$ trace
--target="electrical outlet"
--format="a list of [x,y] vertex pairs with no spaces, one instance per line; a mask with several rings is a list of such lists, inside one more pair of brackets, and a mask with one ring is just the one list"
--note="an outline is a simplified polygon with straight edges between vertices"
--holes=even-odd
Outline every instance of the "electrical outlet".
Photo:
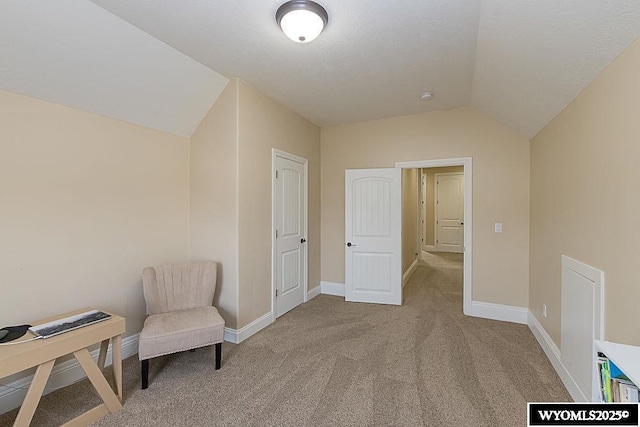
[[542,313],[544,318],[545,317],[546,319],[547,315],[547,308],[546,304],[543,304],[542,309]]

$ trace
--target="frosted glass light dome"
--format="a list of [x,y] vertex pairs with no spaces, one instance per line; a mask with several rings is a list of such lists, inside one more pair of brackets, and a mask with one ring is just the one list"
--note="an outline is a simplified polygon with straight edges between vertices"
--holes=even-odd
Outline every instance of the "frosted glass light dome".
[[278,10],[276,14],[276,20],[287,37],[294,41],[301,43],[307,43],[315,39],[323,30],[328,21],[328,16],[324,8],[315,2],[304,0],[294,0],[283,4]]

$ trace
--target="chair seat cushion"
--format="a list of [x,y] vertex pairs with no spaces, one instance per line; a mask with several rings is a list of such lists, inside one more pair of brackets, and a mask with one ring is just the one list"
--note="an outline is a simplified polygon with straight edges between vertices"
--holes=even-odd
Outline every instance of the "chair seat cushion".
[[182,310],[152,315],[145,320],[143,329],[139,337],[139,359],[143,360],[163,355],[219,343],[223,341],[225,323],[215,307],[207,306],[186,310]]

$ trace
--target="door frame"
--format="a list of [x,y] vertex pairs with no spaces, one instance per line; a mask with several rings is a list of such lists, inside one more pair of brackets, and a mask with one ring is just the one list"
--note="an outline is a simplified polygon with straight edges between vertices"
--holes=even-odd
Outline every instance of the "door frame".
[[[429,194],[427,190],[429,179],[424,169],[425,168],[420,168],[421,177],[424,176],[425,181],[424,185],[424,189],[421,189],[421,199],[424,212],[421,212],[421,216],[424,220],[424,223],[421,229],[421,236],[422,240],[421,251],[421,258],[423,252],[436,252],[435,239],[434,240],[434,244],[432,245],[426,243],[427,236],[426,227],[428,228],[426,210],[427,210]],[[435,231],[434,234],[435,237]]]
[[276,319],[276,269],[277,254],[276,229],[276,187],[277,183],[276,178],[276,161],[278,157],[282,158],[302,164],[304,168],[304,181],[303,185],[304,191],[304,210],[303,214],[305,219],[304,234],[307,241],[304,255],[303,278],[303,303],[308,302],[308,255],[309,251],[308,228],[308,159],[274,148],[272,148],[272,166],[271,171],[272,189],[271,202],[272,208],[271,215],[272,219],[271,240],[272,244],[271,253],[271,309],[273,323]]
[[417,178],[417,187],[418,192],[417,197],[417,212],[416,216],[417,220],[417,226],[416,230],[419,230],[416,237],[416,254],[415,261],[418,262],[422,259],[423,242],[422,235],[422,225],[423,225],[421,216],[423,211],[422,198],[422,169],[418,169]]
[[464,224],[463,228],[464,236],[463,267],[463,313],[466,315],[472,315],[472,262],[473,258],[472,237],[472,157],[461,157],[459,158],[453,158],[429,160],[397,162],[395,166],[404,169],[425,168],[429,168],[453,166],[463,166],[464,182],[465,187],[464,196]]
[[[464,180],[464,174],[459,172],[444,172],[442,173],[435,173],[434,176],[435,183],[434,188],[436,204],[435,205],[434,218],[436,222],[434,229],[434,235],[436,252],[442,252],[440,248],[439,239],[439,229],[438,225],[439,211],[439,182],[438,177],[441,176],[454,175],[458,175],[462,174]],[[464,225],[463,227],[463,236],[464,234]],[[463,188],[463,196],[465,194]],[[463,247],[465,246],[463,239]],[[464,199],[462,204],[465,204]]]

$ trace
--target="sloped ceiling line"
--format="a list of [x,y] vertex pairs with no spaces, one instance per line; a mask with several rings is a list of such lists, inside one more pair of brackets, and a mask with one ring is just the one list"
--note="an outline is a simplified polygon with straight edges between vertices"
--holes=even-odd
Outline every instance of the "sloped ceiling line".
[[[0,88],[71,106],[189,137],[231,77],[238,77],[320,126],[325,126],[471,105],[530,139],[640,35],[640,2],[633,0],[431,0],[427,1],[405,0],[321,0],[330,17],[326,30],[314,42],[302,45],[289,41],[275,24],[274,15],[282,0],[135,1],[121,0],[5,0],[0,3]],[[425,90],[436,95],[429,103],[419,100]]]
[[89,1],[83,0],[30,1],[18,0],[3,0],[0,4],[0,88],[183,136],[191,135],[227,83],[228,79]]

